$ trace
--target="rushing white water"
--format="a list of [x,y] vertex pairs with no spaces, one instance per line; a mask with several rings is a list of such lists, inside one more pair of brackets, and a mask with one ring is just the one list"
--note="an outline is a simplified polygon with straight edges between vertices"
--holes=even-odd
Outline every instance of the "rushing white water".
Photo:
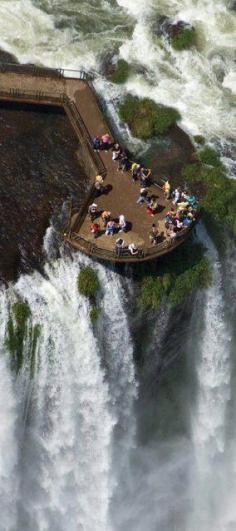
[[[0,394],[1,405],[4,409],[4,429],[1,433],[0,442],[1,456],[7,455],[2,461],[0,478],[1,500],[1,528],[5,531],[12,529],[60,531],[66,530],[107,531],[112,529],[109,514],[109,506],[115,485],[115,474],[112,470],[116,457],[112,443],[112,434],[116,423],[124,433],[120,439],[123,448],[130,444],[130,437],[126,419],[130,417],[136,392],[132,355],[132,348],[126,319],[114,320],[115,311],[123,311],[119,295],[122,290],[119,279],[113,274],[109,284],[114,300],[110,305],[112,320],[108,315],[109,327],[105,330],[106,336],[110,383],[105,381],[105,373],[101,366],[100,351],[89,317],[89,304],[77,293],[76,280],[82,259],[76,258],[72,261],[63,259],[45,268],[46,278],[42,278],[38,273],[20,278],[13,291],[19,296],[26,299],[31,309],[33,322],[41,325],[41,333],[34,382],[31,388],[20,452],[17,448],[18,431],[14,433],[16,420],[14,410],[17,393],[24,392],[18,384],[14,393],[9,370],[6,366],[6,356],[1,359],[1,381],[4,377],[4,390],[9,398],[5,406]],[[18,501],[18,525],[9,524],[10,515],[15,515],[17,498],[14,491],[20,481],[20,497]],[[13,482],[13,474],[19,452],[18,472]],[[105,269],[99,267],[100,273],[106,279]],[[105,312],[107,303],[105,295],[104,304]],[[21,407],[23,401],[18,397]],[[3,329],[2,340],[5,334]]]
[[[194,353],[198,349],[198,360],[192,361],[196,364],[197,376],[197,391],[196,408],[192,410],[192,436],[195,460],[195,465],[193,477],[194,488],[193,507],[193,512],[190,519],[190,529],[195,531],[200,528],[204,531],[212,529],[225,531],[228,527],[228,516],[222,505],[222,501],[229,486],[227,475],[227,449],[228,441],[226,437],[226,424],[227,406],[231,396],[231,371],[230,354],[232,334],[225,315],[225,305],[222,284],[222,272],[217,251],[202,226],[199,231],[201,239],[207,247],[207,253],[212,266],[213,284],[206,292],[204,296],[204,311],[200,315],[201,324],[199,333],[193,347]],[[199,310],[198,305],[202,303],[198,299],[193,319],[199,319]],[[236,515],[234,514],[234,526]]]
[[[88,3],[83,0],[79,2],[45,0],[0,0],[0,24],[1,44],[3,48],[14,53],[20,61],[39,63],[57,67],[93,69],[99,71],[102,58],[112,50],[129,61],[144,67],[146,74],[133,74],[126,83],[125,89],[142,96],[148,96],[159,102],[177,107],[182,114],[182,125],[193,134],[201,133],[208,139],[230,140],[236,137],[235,100],[235,46],[236,16],[231,2],[224,0],[211,1],[163,0],[134,0],[100,1]],[[174,51],[165,37],[154,32],[153,27],[158,27],[159,16],[167,16],[173,22],[183,20],[196,28],[197,36],[197,47],[181,53]],[[118,90],[122,95],[123,87],[114,87],[103,82],[100,87],[108,102]]]
[[[236,531],[235,496],[236,491],[235,448],[236,431],[235,412],[229,417],[229,401],[235,403],[235,394],[231,371],[232,331],[225,315],[225,295],[222,288],[222,270],[217,252],[205,233],[201,233],[213,270],[213,286],[197,298],[189,328],[189,343],[185,345],[186,331],[180,321],[174,334],[165,339],[163,365],[169,375],[161,384],[157,362],[163,341],[159,328],[172,330],[171,315],[166,313],[152,329],[151,346],[146,347],[146,376],[153,374],[152,391],[134,407],[138,393],[145,393],[145,381],[140,392],[136,383],[127,304],[132,304],[132,289],[126,302],[123,282],[117,273],[94,264],[102,283],[101,314],[94,330],[90,323],[88,303],[79,296],[76,287],[76,277],[84,258],[64,259],[53,262],[57,255],[54,248],[54,228],[49,228],[45,236],[45,252],[50,262],[43,277],[37,273],[23,277],[1,297],[0,407],[1,415],[0,444],[0,531],[148,531]],[[100,74],[104,59],[109,62],[109,56],[122,57],[135,67],[124,86],[113,85],[100,75],[95,85],[106,100],[113,117],[117,118],[117,102],[126,91],[177,107],[182,115],[181,125],[192,134],[202,134],[217,146],[230,171],[235,172],[236,117],[235,112],[235,40],[236,26],[235,3],[225,0],[77,0],[0,0],[0,46],[23,62],[33,62],[55,67],[92,69]],[[5,340],[10,302],[15,301],[15,292],[28,300],[31,309],[33,324],[40,324],[41,330],[37,353],[37,370],[34,380],[30,380],[29,371],[24,368],[16,379],[12,376]],[[181,53],[175,52],[159,29],[163,15],[175,22],[182,20],[194,25],[197,35],[197,47]],[[183,345],[187,347],[186,357],[190,360],[188,371],[181,366]],[[142,315],[144,333],[149,328],[146,316]],[[25,355],[30,348],[29,336],[25,345]],[[131,139],[134,146],[144,148],[135,139]],[[171,372],[176,359],[176,371]]]
[[[0,346],[0,510],[1,516],[0,529],[12,531],[16,528],[16,521],[17,517],[16,510],[16,505],[12,504],[12,499],[16,502],[18,495],[18,478],[17,474],[18,452],[17,440],[16,436],[17,430],[17,400],[14,394],[13,387],[13,380],[9,369],[10,359],[5,353],[4,342],[1,341]],[[1,297],[0,318],[0,331],[1,339],[5,336],[5,330],[8,320],[8,310],[7,312],[8,303],[7,298],[4,293]]]

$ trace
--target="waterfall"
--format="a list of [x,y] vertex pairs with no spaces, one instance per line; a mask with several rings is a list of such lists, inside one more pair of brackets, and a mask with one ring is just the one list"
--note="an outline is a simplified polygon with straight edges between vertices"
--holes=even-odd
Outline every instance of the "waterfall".
[[[132,355],[132,344],[122,300],[122,286],[118,275],[106,273],[104,268],[97,266],[99,275],[104,283],[104,296],[101,302],[106,347],[107,369],[101,362],[101,345],[96,337],[89,317],[90,305],[77,291],[76,279],[81,266],[89,260],[76,254],[73,259],[63,258],[46,266],[44,278],[36,272],[30,276],[22,276],[14,287],[14,295],[26,299],[30,307],[32,323],[40,325],[40,333],[37,364],[33,381],[25,392],[26,376],[24,369],[18,375],[14,387],[10,371],[7,367],[6,353],[1,359],[1,379],[4,378],[4,391],[10,398],[4,406],[6,425],[0,439],[1,457],[8,447],[7,458],[2,462],[0,481],[2,512],[0,529],[9,530],[14,529],[36,531],[92,530],[111,531],[110,503],[116,484],[115,475],[112,470],[114,458],[121,457],[120,447],[129,447],[132,437],[127,426],[136,393]],[[18,418],[25,418],[23,431],[18,425],[18,433],[13,434],[16,424],[15,402],[19,399]],[[119,453],[113,444],[113,433],[115,426],[121,431]],[[16,526],[4,520],[4,514],[8,519],[11,513],[9,505],[15,508],[18,520]],[[19,459],[16,477],[12,484],[12,476],[19,455]],[[19,498],[13,493],[18,481],[20,485]],[[4,404],[4,398],[1,393],[0,400]],[[115,318],[115,314],[121,316],[120,320]],[[9,301],[14,300],[9,292]],[[4,339],[5,330],[1,332]]]
[[[227,479],[226,474],[227,464],[226,416],[228,402],[230,398],[230,385],[231,367],[230,363],[231,331],[225,315],[225,305],[222,286],[222,273],[217,251],[202,226],[199,231],[201,239],[207,247],[207,254],[211,263],[213,275],[212,285],[203,296],[204,302],[198,298],[193,316],[195,333],[197,337],[192,337],[192,347],[196,358],[194,363],[196,367],[196,403],[194,408],[194,400],[191,408],[192,418],[192,439],[195,462],[193,476],[193,513],[191,517],[190,531],[200,529],[206,531],[210,529],[223,530],[227,529],[225,522],[226,517],[222,515],[222,502],[227,487]],[[203,313],[198,309],[203,306]]]
[[10,360],[6,353],[4,342],[5,331],[8,320],[8,303],[6,294],[1,294],[0,315],[0,335],[1,339],[0,348],[0,512],[1,516],[0,521],[0,529],[3,531],[14,531],[16,528],[16,505],[12,502],[17,500],[18,494],[18,485],[17,468],[18,458],[17,435],[16,431],[17,427],[17,398],[14,393],[13,385],[13,379],[9,368]]

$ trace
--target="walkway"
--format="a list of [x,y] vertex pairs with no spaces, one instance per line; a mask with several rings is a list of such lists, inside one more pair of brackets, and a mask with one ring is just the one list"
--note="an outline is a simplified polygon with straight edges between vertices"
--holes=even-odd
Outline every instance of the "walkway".
[[[152,185],[149,189],[149,194],[156,197],[159,205],[158,212],[154,217],[147,214],[145,206],[136,204],[139,193],[139,183],[132,183],[130,172],[124,174],[117,171],[117,163],[112,161],[111,152],[101,151],[100,156],[106,171],[105,184],[111,185],[111,191],[107,194],[95,199],[100,210],[110,210],[113,218],[117,218],[122,213],[130,224],[130,231],[121,235],[127,245],[133,241],[143,252],[140,259],[152,258],[156,255],[163,254],[170,251],[170,242],[167,241],[164,220],[167,211],[170,207],[170,203],[165,200],[162,190],[158,186]],[[95,93],[86,81],[79,79],[42,75],[38,76],[23,72],[19,66],[17,71],[8,71],[0,73],[0,98],[10,100],[17,100],[24,95],[25,101],[33,102],[38,101],[42,103],[52,103],[53,97],[65,102],[66,98],[74,104],[87,129],[87,141],[79,133],[76,119],[67,108],[65,103],[64,107],[79,137],[80,143],[88,157],[94,158],[94,153],[89,150],[89,138],[109,132],[109,128],[101,111]],[[89,254],[94,254],[109,259],[117,259],[115,255],[111,257],[117,235],[111,236],[101,235],[95,240],[90,231],[90,220],[86,214],[77,224],[78,230],[70,230],[68,239],[73,246],[78,248]],[[150,245],[149,234],[153,223],[158,224],[160,235],[160,244],[154,247]],[[186,237],[186,232],[183,237],[179,238],[171,248],[180,244]],[[93,165],[90,177],[92,182],[97,174]],[[75,216],[69,229],[74,227]],[[118,259],[121,261],[127,261],[126,257]],[[138,258],[128,256],[129,260]],[[97,221],[101,223],[99,217]]]

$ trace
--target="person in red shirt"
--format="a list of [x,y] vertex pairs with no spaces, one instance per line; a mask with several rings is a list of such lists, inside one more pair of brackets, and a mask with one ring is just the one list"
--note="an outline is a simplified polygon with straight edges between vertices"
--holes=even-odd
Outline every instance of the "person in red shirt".
[[91,223],[90,226],[91,233],[95,234],[94,235],[94,238],[97,238],[99,236],[100,230],[100,225],[97,223]]

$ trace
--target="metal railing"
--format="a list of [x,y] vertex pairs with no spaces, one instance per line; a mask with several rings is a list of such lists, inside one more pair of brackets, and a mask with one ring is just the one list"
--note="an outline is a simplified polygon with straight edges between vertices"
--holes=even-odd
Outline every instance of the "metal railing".
[[50,93],[42,91],[33,91],[29,92],[23,91],[17,88],[12,88],[7,91],[0,90],[0,97],[6,98],[10,96],[15,99],[24,100],[26,101],[30,99],[31,101],[40,102],[51,103],[55,105],[61,106],[63,105],[68,115],[70,115],[76,127],[78,135],[80,139],[81,143],[85,143],[90,157],[92,159],[96,169],[97,173],[105,177],[106,173],[106,169],[104,164],[99,154],[93,150],[91,143],[91,137],[78,109],[72,100],[64,93],[59,93],[55,96]]
[[[33,91],[29,92],[23,91],[17,88],[12,88],[8,91],[0,90],[0,98],[13,98],[14,100],[25,101],[25,102],[30,101],[56,105],[59,106],[63,106],[69,118],[73,123],[81,144],[85,146],[88,156],[92,162],[96,173],[106,177],[106,168],[99,154],[93,150],[91,143],[91,138],[88,130],[83,120],[79,111],[73,101],[64,93],[58,93],[57,95],[53,95],[50,93],[42,91]],[[92,183],[89,189],[84,203],[78,212],[78,220],[76,224],[76,230],[79,230],[87,211],[88,204],[94,194],[94,183]]]
[[66,95],[63,100],[67,108],[70,112],[73,120],[74,120],[77,127],[81,135],[81,140],[85,141],[87,145],[86,146],[88,150],[90,157],[94,162],[97,169],[97,173],[105,177],[107,172],[106,173],[106,168],[99,154],[93,150],[91,143],[91,137],[85,123],[80,114],[76,106],[72,100]]
[[105,249],[100,247],[96,244],[92,242],[87,240],[75,232],[73,231],[68,235],[70,243],[76,242],[80,246],[81,250],[90,255],[95,255],[98,257],[111,260],[118,259],[118,260],[123,259],[126,261],[133,261],[135,258],[138,261],[150,257],[156,257],[164,253],[165,251],[172,250],[180,245],[186,238],[190,233],[194,225],[184,229],[179,232],[177,238],[174,240],[166,240],[154,246],[150,247],[145,247],[139,250],[137,254],[133,255],[129,252],[128,248],[119,250],[120,251]]
[[92,73],[84,70],[80,70],[60,68],[53,68],[44,66],[40,66],[33,64],[24,64],[10,63],[0,62],[0,73],[10,72],[14,72],[18,74],[24,74],[42,77],[42,76],[49,77],[58,78],[67,77],[64,75],[69,73],[73,74],[76,78],[84,80],[91,79],[94,77]]

